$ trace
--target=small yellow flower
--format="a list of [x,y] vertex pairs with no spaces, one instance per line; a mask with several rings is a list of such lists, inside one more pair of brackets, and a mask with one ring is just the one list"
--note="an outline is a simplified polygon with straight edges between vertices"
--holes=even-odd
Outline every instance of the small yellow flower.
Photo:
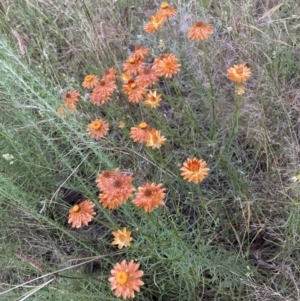
[[126,72],[122,73],[119,77],[124,83],[127,83],[132,77],[130,73]]
[[85,77],[82,83],[82,86],[87,89],[93,88],[98,84],[99,80],[97,76],[93,75],[90,74],[90,75],[85,76]]
[[205,161],[201,159],[194,158],[192,159],[188,158],[183,164],[184,165],[180,168],[183,179],[188,181],[189,182],[193,181],[196,185],[199,182],[203,181],[206,177],[210,169],[206,167],[207,165],[206,161]]
[[108,279],[111,285],[111,290],[113,290],[116,297],[120,297],[124,300],[128,298],[135,298],[135,291],[140,292],[140,286],[144,285],[144,283],[141,279],[144,273],[142,270],[138,270],[140,264],[136,263],[132,260],[127,263],[125,259],[120,263],[116,263],[111,272],[112,276]]
[[238,85],[236,88],[236,93],[239,95],[241,95],[245,93],[245,87],[242,85]]
[[161,131],[159,130],[151,129],[149,132],[149,136],[147,140],[146,141],[146,146],[153,148],[151,149],[159,148],[164,144],[167,139],[163,136],[161,135]]
[[292,181],[296,182],[300,182],[300,172],[298,175],[291,178]]
[[114,237],[114,241],[110,244],[114,245],[118,245],[118,249],[123,249],[121,248],[130,246],[130,242],[134,239],[131,236],[131,231],[127,231],[126,227],[125,227],[121,230],[117,230],[117,232],[113,231],[112,234]]
[[124,128],[125,126],[125,122],[122,120],[120,120],[119,123],[119,128]]
[[153,108],[155,108],[159,106],[161,101],[161,96],[163,95],[159,94],[157,96],[157,92],[155,90],[154,92],[150,91],[146,96],[145,105],[152,109]]
[[63,107],[60,107],[57,109],[57,113],[60,117],[65,118],[67,117],[67,115]]
[[243,64],[235,65],[234,65],[227,70],[227,75],[229,79],[233,81],[238,83],[245,82],[251,75],[251,69],[247,67],[245,63],[241,63]]

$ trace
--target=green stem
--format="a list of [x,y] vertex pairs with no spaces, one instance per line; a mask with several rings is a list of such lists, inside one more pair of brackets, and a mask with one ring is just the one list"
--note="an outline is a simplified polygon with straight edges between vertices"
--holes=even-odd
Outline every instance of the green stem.
[[237,94],[237,87],[235,87],[235,97],[234,95],[235,108],[234,113],[232,117],[231,131],[228,143],[227,144],[227,148],[229,148],[233,140],[236,135],[238,130],[238,126],[239,112],[240,105],[242,98],[242,96]]
[[210,71],[209,61],[208,59],[206,46],[204,42],[201,42],[202,52],[203,50],[204,55],[204,59],[205,69],[209,80],[210,88],[209,93],[211,101],[212,113],[212,120],[211,133],[211,137],[212,141],[214,139],[215,131],[216,120],[215,103],[215,96],[214,92],[212,79]]

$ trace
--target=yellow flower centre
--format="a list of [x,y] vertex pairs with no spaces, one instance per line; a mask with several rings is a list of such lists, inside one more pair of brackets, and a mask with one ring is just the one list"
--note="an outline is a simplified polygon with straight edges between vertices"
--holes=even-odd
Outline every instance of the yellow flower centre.
[[150,189],[146,189],[144,192],[144,196],[146,197],[150,197],[152,195],[152,191]]
[[132,64],[136,63],[135,62],[135,59],[131,57],[129,59],[129,63]]
[[122,285],[127,283],[128,278],[128,274],[124,271],[121,271],[117,273],[115,277],[117,282]]
[[161,5],[161,8],[164,9],[168,8],[169,6],[167,2],[163,2]]
[[87,82],[91,82],[93,80],[93,76],[92,75],[88,75],[87,77],[86,75],[85,81]]
[[146,122],[142,122],[139,124],[139,128],[145,130],[148,126]]
[[165,68],[171,68],[173,64],[171,62],[167,61],[166,63],[165,61]]
[[130,86],[131,89],[136,89],[137,87],[136,83],[131,83]]
[[296,177],[299,182],[300,180],[300,175],[299,173]]
[[79,212],[80,210],[80,206],[78,205],[74,205],[72,209],[73,212]]
[[92,128],[95,130],[99,130],[102,126],[102,122],[97,120],[95,122],[94,120],[91,124]]

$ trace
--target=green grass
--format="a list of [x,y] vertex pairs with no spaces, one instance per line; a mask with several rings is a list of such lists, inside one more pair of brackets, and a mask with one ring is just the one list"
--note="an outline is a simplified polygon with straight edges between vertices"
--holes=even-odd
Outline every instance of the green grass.
[[[142,27],[159,7],[152,1],[63,1],[8,1],[0,6],[0,203],[1,251],[0,300],[120,300],[111,293],[109,282],[110,271],[116,262],[133,259],[140,263],[145,284],[134,299],[143,301],[244,300],[299,300],[299,228],[300,224],[299,183],[291,180],[299,171],[298,119],[299,115],[299,34],[297,1],[250,1],[172,1],[171,5],[178,10],[178,15],[166,23],[157,35],[146,34]],[[162,105],[152,111],[142,103],[136,104],[129,103],[118,80],[118,90],[107,105],[95,106],[90,103],[81,83],[86,74],[102,75],[107,69],[114,66],[121,72],[123,64],[135,44],[151,47],[150,60],[162,53],[172,53],[180,59],[181,71],[171,79],[161,80],[156,89],[164,95]],[[115,168],[133,174],[135,189],[146,182],[162,183],[166,190],[166,206],[155,209],[149,215],[138,209],[130,201],[115,210],[104,209],[98,201],[98,191],[95,182],[98,173]],[[144,121],[161,131],[168,141],[158,150],[153,150],[129,139],[130,128]],[[72,229],[68,223],[68,212],[75,203],[87,198],[95,203],[97,215],[87,228]],[[181,178],[179,169],[185,160],[194,157],[206,160],[210,169],[208,176],[201,184],[188,183]],[[234,85],[226,76],[227,68],[244,61],[253,71],[243,96],[235,96]],[[215,34],[202,44],[187,40],[187,29],[198,19],[213,24]],[[64,119],[56,113],[62,102],[63,94],[70,90],[79,90],[81,97],[76,113]],[[106,119],[110,126],[109,135],[99,141],[90,138],[85,131],[88,123],[97,117]],[[134,239],[131,246],[120,251],[113,245],[111,232],[123,227],[130,229]],[[120,119],[126,122],[124,130],[117,127]],[[4,154],[13,154],[13,161],[5,160]],[[29,259],[43,266],[41,270],[32,265]],[[12,30],[19,32],[19,42]],[[25,45],[25,55],[20,53]]]

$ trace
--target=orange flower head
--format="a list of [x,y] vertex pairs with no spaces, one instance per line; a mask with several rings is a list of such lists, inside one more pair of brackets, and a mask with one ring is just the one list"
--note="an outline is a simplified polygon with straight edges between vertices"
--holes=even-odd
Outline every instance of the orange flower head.
[[126,202],[126,199],[118,197],[119,196],[112,197],[109,195],[105,193],[100,193],[99,196],[99,203],[101,203],[104,208],[107,208],[111,210],[115,209],[120,206]]
[[138,142],[142,143],[146,141],[149,137],[149,132],[150,132],[152,128],[145,122],[141,122],[138,126],[134,127],[131,127],[130,136],[130,137],[134,142]]
[[157,16],[164,19],[168,19],[176,15],[177,11],[174,8],[170,7],[168,3],[167,2],[163,2],[160,9],[157,13],[156,16]]
[[201,160],[199,160],[195,158],[192,159],[188,158],[183,164],[183,166],[179,169],[182,171],[181,174],[182,177],[189,182],[193,181],[191,182],[197,183],[203,181],[206,176],[207,176],[208,172],[210,169],[206,167],[207,165],[206,161],[199,159]]
[[127,83],[131,78],[132,80],[132,77],[130,73],[125,72],[123,73],[119,76],[122,81]]
[[156,33],[162,26],[165,20],[165,19],[156,15],[157,16],[150,16],[150,20],[144,27],[144,31],[148,32],[149,33]]
[[100,105],[106,103],[110,98],[110,97],[116,88],[116,85],[114,80],[108,79],[103,76],[97,85],[93,90],[90,97],[91,102],[96,105]]
[[209,36],[213,33],[213,29],[212,25],[208,24],[198,21],[189,29],[188,34],[188,38],[191,40],[195,40],[202,41],[208,39]]
[[97,120],[93,120],[87,127],[87,131],[88,135],[95,139],[98,139],[104,137],[107,133],[109,129],[108,123],[105,121],[101,119],[95,119]]
[[134,52],[132,53],[132,57],[136,60],[142,59],[140,60],[142,60],[148,55],[150,48],[146,48],[139,45],[136,45],[135,48]]
[[60,107],[57,109],[57,113],[60,117],[65,118],[67,117],[67,115],[63,107]]
[[109,209],[113,209],[119,206],[127,201],[127,199],[131,197],[134,190],[132,183],[133,177],[117,171],[110,179],[101,183],[101,190],[102,192],[99,196],[99,200],[102,205],[109,208]]
[[116,68],[113,67],[111,68],[106,71],[105,72],[102,78],[102,80],[110,82],[110,81],[113,82],[116,80],[116,76],[117,72]]
[[79,228],[83,225],[88,226],[88,224],[92,219],[95,214],[96,214],[93,208],[94,208],[95,205],[89,200],[85,200],[85,201],[73,206],[69,213],[68,223],[74,228]]
[[160,130],[156,130],[152,129],[149,131],[149,135],[147,140],[146,141],[146,146],[151,147],[153,148],[151,149],[159,148],[164,144],[167,139],[163,136],[161,136],[161,132]]
[[94,75],[88,75],[86,76],[85,77],[83,83],[82,81],[82,86],[87,89],[94,88],[97,84],[99,81],[98,77]]
[[108,102],[110,99],[110,95],[105,95],[98,91],[96,91],[94,90],[90,95],[90,100],[92,104],[100,106],[101,105]]
[[152,92],[151,90],[146,96],[145,105],[152,109],[153,108],[155,108],[159,106],[162,99],[161,98],[162,94],[158,94],[158,96],[156,91]]
[[78,99],[80,95],[77,91],[73,90],[68,92],[64,95],[64,107],[68,109],[72,114],[76,111],[76,107],[77,105]]
[[178,59],[172,54],[165,54],[164,56],[159,59],[154,61],[154,63],[153,67],[159,76],[171,77],[180,71],[180,64],[178,64]]
[[245,63],[239,65],[235,65],[227,70],[227,75],[229,79],[233,81],[238,83],[245,82],[251,75],[251,69],[247,67]]
[[131,231],[127,231],[126,227],[125,227],[121,230],[117,230],[117,232],[113,231],[112,234],[114,237],[114,241],[110,244],[114,245],[118,245],[118,249],[122,249],[124,247],[128,247],[130,246],[130,242],[134,239],[131,236]]
[[149,87],[151,86],[159,80],[158,75],[155,70],[155,69],[148,66],[146,67],[145,67],[143,71],[139,73],[139,75],[135,78],[137,84],[147,87]]
[[122,297],[124,300],[128,298],[135,298],[135,291],[140,292],[140,286],[145,285],[141,278],[144,274],[142,270],[138,270],[140,264],[135,263],[132,259],[128,264],[125,259],[121,263],[117,263],[111,271],[112,276],[108,279],[111,286],[111,290],[113,290],[116,297]]
[[135,80],[134,79],[130,79],[127,83],[123,85],[123,92],[125,92],[128,96],[128,98],[129,102],[133,102],[137,103],[141,101],[146,93],[147,91],[145,87],[145,86],[137,84]]
[[134,76],[135,75],[143,70],[144,66],[144,63],[142,59],[140,58],[136,59],[132,54],[125,62],[123,65],[123,68],[125,72],[130,74]]
[[73,90],[68,92],[64,95],[64,98],[65,102],[67,100],[72,100],[76,102],[76,100],[77,102],[80,95],[77,91]]
[[138,192],[137,192],[133,201],[131,202],[135,205],[140,208],[142,208],[147,212],[151,212],[153,208],[160,206],[160,205],[164,206],[165,204],[163,200],[165,196],[165,188],[162,188],[162,184],[155,185],[157,184],[155,183],[146,183],[146,184],[138,188]]
[[105,171],[101,172],[103,173],[98,174],[96,181],[96,184],[98,188],[102,190],[104,186],[105,187],[106,187],[110,185],[114,178],[118,175],[119,171],[118,169],[113,169],[115,170]]

